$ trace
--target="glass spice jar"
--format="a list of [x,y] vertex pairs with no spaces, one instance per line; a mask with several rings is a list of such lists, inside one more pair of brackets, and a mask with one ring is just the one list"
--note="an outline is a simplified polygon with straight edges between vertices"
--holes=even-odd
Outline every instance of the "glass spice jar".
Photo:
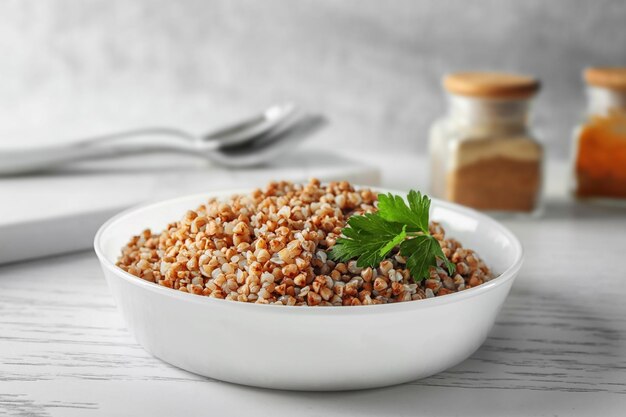
[[530,131],[528,124],[531,101],[540,89],[540,82],[532,77],[502,73],[466,72],[449,74],[442,83],[449,94],[449,110],[446,116],[433,124],[430,135],[431,193],[436,197],[496,214],[523,213],[537,213],[542,179],[543,148]]
[[626,68],[588,68],[584,73],[584,78],[587,84],[588,107],[586,120],[575,130],[573,140],[573,179],[575,196],[582,199],[592,199],[598,201],[626,203]]

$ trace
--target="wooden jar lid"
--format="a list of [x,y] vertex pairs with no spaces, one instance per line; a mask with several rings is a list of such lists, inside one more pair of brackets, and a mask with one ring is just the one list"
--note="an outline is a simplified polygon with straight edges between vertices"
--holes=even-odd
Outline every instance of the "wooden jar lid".
[[502,99],[522,99],[531,97],[539,91],[540,87],[540,83],[538,79],[528,76],[516,74],[488,72],[460,72],[450,74],[445,77],[443,82],[445,89],[454,94],[479,98]]
[[592,67],[586,69],[584,72],[584,78],[587,83],[592,86],[612,89],[617,90],[626,90],[626,67]]

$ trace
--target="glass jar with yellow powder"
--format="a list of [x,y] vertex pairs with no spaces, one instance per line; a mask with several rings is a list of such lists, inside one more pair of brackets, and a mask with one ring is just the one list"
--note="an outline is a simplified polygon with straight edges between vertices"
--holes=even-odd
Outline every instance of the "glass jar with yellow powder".
[[583,73],[587,84],[588,106],[586,119],[576,130],[574,134],[573,154],[574,192],[577,197],[597,201],[626,203],[626,67],[624,68],[589,68]]
[[529,126],[529,117],[532,99],[540,89],[540,82],[532,77],[514,74],[479,72],[452,73],[444,78],[444,86],[448,93],[449,109],[446,116],[432,125],[430,137],[431,193],[436,197],[492,213],[535,213],[538,207],[542,180],[543,147],[535,138]]

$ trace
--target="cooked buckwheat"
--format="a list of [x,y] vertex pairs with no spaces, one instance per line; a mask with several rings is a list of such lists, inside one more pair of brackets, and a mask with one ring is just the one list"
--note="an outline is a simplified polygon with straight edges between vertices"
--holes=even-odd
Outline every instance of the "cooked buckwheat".
[[117,263],[120,268],[142,279],[183,292],[235,301],[269,304],[323,306],[345,306],[379,304],[423,299],[448,294],[479,285],[494,278],[489,269],[476,253],[463,247],[455,239],[446,239],[444,229],[436,222],[431,223],[430,231],[439,241],[447,258],[456,264],[456,273],[451,277],[443,267],[431,267],[429,279],[415,283],[405,265],[406,260],[395,250],[375,268],[359,268],[355,261],[336,263],[328,258],[327,252],[335,243],[350,215],[375,211],[377,195],[369,189],[356,190],[349,182],[333,182],[323,186],[315,178],[305,185],[273,181],[264,190],[258,189],[248,195],[236,195],[223,202],[213,198],[157,234],[147,230],[132,239],[123,249]]

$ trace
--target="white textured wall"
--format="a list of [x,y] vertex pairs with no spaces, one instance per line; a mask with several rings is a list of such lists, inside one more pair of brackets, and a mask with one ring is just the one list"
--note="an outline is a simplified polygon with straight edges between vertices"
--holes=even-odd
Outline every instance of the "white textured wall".
[[328,113],[334,125],[316,140],[328,146],[408,146],[414,151],[424,149],[427,125],[445,109],[438,81],[445,71],[478,68],[506,69],[533,72],[546,82],[539,100],[539,118],[546,143],[554,154],[565,155],[570,126],[580,113],[583,103],[579,71],[589,64],[626,64],[626,1],[593,0],[415,1],[248,0],[69,1],[5,0],[0,3],[0,143],[30,138],[45,140],[144,124],[176,124],[200,131],[278,100],[291,99]]

